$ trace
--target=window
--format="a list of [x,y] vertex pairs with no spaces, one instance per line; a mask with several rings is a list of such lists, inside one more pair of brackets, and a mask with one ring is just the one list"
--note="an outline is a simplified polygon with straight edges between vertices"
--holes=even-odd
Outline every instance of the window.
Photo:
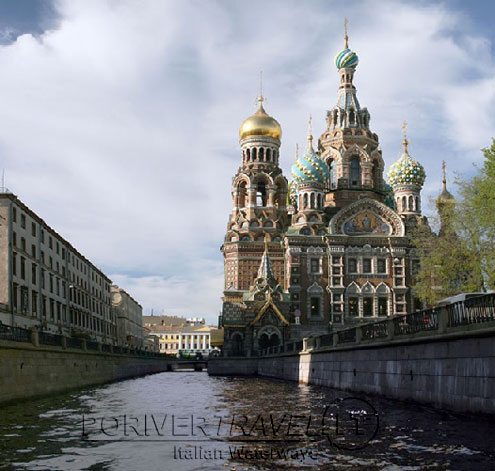
[[359,158],[358,156],[354,156],[351,160],[350,165],[350,186],[353,187],[357,187],[359,186],[360,178],[360,163]]
[[32,299],[31,297],[32,305],[31,310],[33,315],[36,314],[37,314],[38,294],[36,291],[32,291]]
[[17,275],[17,255],[14,251],[12,258],[12,263],[13,275]]
[[49,248],[52,249],[53,247],[53,240],[51,236],[49,236]]
[[369,258],[363,258],[363,273],[371,273],[372,271],[372,266],[371,259]]
[[14,247],[17,247],[17,236],[16,232],[13,232],[13,236],[12,241]]
[[29,309],[29,296],[28,289],[26,286],[22,286],[20,290],[21,298],[21,312],[27,312]]
[[15,207],[13,207],[13,222],[16,222],[17,220],[17,211]]
[[18,285],[15,283],[13,283],[12,296],[12,302],[13,310],[16,311],[17,311],[18,301]]
[[320,298],[318,297],[312,297],[310,300],[310,313],[311,317],[319,317],[320,315]]
[[21,214],[21,226],[24,230],[26,227],[26,218],[25,214]]
[[20,257],[20,275],[21,279],[25,280],[25,259],[24,257]]
[[320,269],[319,265],[319,259],[311,259],[310,262],[310,269],[311,273],[319,273]]
[[381,316],[388,316],[388,299],[385,297],[381,297],[379,298],[378,299],[378,315]]
[[357,259],[353,258],[349,258],[348,261],[348,272],[351,273],[357,273]]
[[332,263],[337,265],[341,263],[341,257],[337,256],[333,256],[332,259]]
[[369,297],[364,297],[363,300],[363,316],[369,317],[373,316],[373,298]]
[[32,222],[31,229],[32,236],[35,237],[36,235],[36,226],[34,222]]
[[47,315],[47,307],[46,296],[42,296],[42,315],[45,319]]
[[33,244],[31,248],[32,256],[34,258],[36,258],[36,246]]
[[41,235],[41,243],[44,243],[45,239],[45,233],[43,229],[42,228],[40,233]]
[[383,274],[386,273],[386,260],[381,258],[377,259],[377,271],[379,274]]
[[350,297],[348,300],[349,315],[353,317],[357,317],[359,313],[359,299],[356,297]]
[[21,251],[22,249],[25,253],[26,251],[26,239],[23,237],[21,237]]
[[32,284],[36,284],[37,278],[37,268],[36,264],[32,263]]

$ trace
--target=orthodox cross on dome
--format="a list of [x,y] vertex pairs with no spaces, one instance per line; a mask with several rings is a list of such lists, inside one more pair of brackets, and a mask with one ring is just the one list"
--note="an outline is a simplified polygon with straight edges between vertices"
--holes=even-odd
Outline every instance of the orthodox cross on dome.
[[311,112],[309,116],[308,131],[308,147],[311,148],[313,147],[312,142],[313,144],[312,126],[312,117]]
[[407,136],[407,123],[404,119],[402,126],[403,135],[403,139],[404,151],[407,152],[408,143]]
[[348,47],[348,20],[349,19],[345,18],[344,23],[344,29],[345,49],[349,48]]
[[442,167],[443,181],[442,179],[443,184],[443,188],[446,189],[446,163],[444,159],[442,162]]

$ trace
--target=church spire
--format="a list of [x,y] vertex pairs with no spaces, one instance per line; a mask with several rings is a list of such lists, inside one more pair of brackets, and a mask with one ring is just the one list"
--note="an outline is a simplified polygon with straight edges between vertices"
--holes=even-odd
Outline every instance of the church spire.
[[269,257],[268,244],[269,238],[268,234],[265,234],[264,243],[264,251],[259,269],[257,278],[262,278],[266,279],[273,278],[273,272],[271,262]]

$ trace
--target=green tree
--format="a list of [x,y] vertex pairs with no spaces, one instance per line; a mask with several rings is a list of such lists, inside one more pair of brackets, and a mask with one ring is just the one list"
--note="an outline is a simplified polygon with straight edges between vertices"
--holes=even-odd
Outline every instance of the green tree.
[[442,298],[464,292],[476,292],[495,288],[495,139],[490,148],[483,149],[485,159],[483,167],[479,169],[476,175],[470,179],[459,179],[455,182],[459,188],[460,199],[457,203],[445,189],[437,200],[438,218],[440,229],[438,235],[432,232],[428,226],[418,226],[411,238],[412,245],[419,249],[420,266],[415,277],[413,288],[418,298],[426,300],[427,304],[432,305]]

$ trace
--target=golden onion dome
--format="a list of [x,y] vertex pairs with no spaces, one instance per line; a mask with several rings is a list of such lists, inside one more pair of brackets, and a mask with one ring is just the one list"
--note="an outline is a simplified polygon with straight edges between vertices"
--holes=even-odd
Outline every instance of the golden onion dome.
[[258,99],[258,108],[256,112],[242,123],[239,130],[239,139],[242,140],[249,137],[261,136],[265,136],[280,140],[282,132],[280,124],[273,118],[267,114],[263,107],[262,103],[264,100],[261,95]]

